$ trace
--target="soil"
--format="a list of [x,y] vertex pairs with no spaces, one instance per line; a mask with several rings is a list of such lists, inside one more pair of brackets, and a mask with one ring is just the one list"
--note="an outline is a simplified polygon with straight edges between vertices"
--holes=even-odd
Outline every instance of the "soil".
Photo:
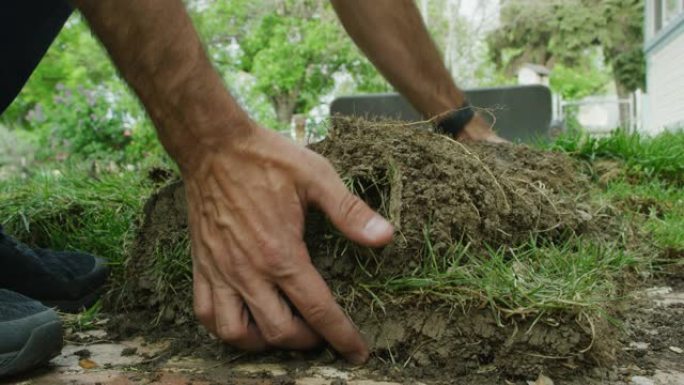
[[[140,338],[113,343],[102,339],[104,332],[98,329],[82,332],[66,330],[66,345],[61,355],[54,359],[50,367],[3,381],[8,384],[59,385],[110,385],[133,384],[167,385],[190,384],[244,384],[265,385],[288,384],[311,385],[345,385],[452,384],[491,385],[497,384],[520,385],[538,384],[587,385],[630,385],[641,384],[664,385],[681,385],[684,381],[684,353],[680,351],[684,343],[682,319],[684,308],[684,283],[681,270],[672,269],[645,284],[650,288],[642,290],[633,305],[623,309],[621,317],[624,332],[619,335],[624,347],[618,351],[618,363],[610,367],[580,368],[567,375],[536,374],[523,379],[510,378],[486,365],[464,376],[449,376],[448,368],[443,369],[446,374],[437,378],[426,375],[410,365],[370,365],[362,368],[346,367],[319,359],[317,363],[311,356],[284,355],[246,359],[244,363],[235,363],[235,357],[200,357],[206,351],[202,345],[185,357],[174,356],[170,358],[166,355],[168,340],[150,343]],[[95,368],[87,370],[87,363],[96,364]],[[267,359],[271,362],[253,362]],[[154,361],[155,365],[145,364]]]
[[[582,367],[611,364],[618,348],[614,327],[576,315],[557,315],[539,318],[497,318],[491,310],[478,307],[477,303],[461,308],[443,299],[399,295],[382,310],[373,307],[373,298],[357,289],[364,282],[378,282],[390,277],[410,275],[423,261],[428,246],[436,256],[442,255],[455,244],[469,245],[471,252],[485,252],[486,248],[514,247],[535,240],[539,242],[562,242],[572,235],[587,233],[605,234],[605,229],[598,230],[594,211],[586,197],[589,182],[578,170],[574,161],[562,154],[537,150],[521,145],[462,144],[421,127],[394,122],[370,123],[364,120],[336,120],[329,137],[310,148],[327,157],[356,193],[391,220],[397,229],[395,240],[384,249],[370,250],[355,246],[336,233],[320,213],[312,210],[308,215],[306,237],[312,260],[371,344],[375,356],[369,365],[379,373],[390,375],[388,363],[404,367],[401,376],[440,379],[493,372],[507,379],[528,378],[541,372],[564,375]],[[114,325],[119,336],[137,332],[175,334],[196,350],[198,338],[208,342],[208,337],[197,325],[192,312],[190,261],[187,239],[187,216],[182,182],[174,182],[155,193],[145,205],[145,220],[130,251],[125,280],[111,291],[106,302],[109,309],[124,315]],[[163,261],[163,255],[177,255],[180,249],[184,258],[171,265]]]
[[[513,247],[529,241],[532,235],[540,240],[559,241],[573,233],[584,232],[591,217],[589,204],[581,204],[588,180],[578,172],[575,162],[563,154],[536,150],[522,145],[462,144],[427,130],[389,122],[385,124],[338,118],[328,138],[310,147],[327,157],[342,176],[353,184],[353,190],[392,221],[398,233],[394,242],[379,253],[379,258],[373,258],[377,265],[366,267],[373,270],[375,277],[401,275],[419,266],[426,243],[425,230],[429,231],[430,246],[436,254],[443,254],[450,245],[459,242],[475,249]],[[307,241],[318,267],[325,270],[337,259],[336,240],[329,237],[330,230],[310,216]],[[332,266],[330,270],[337,272],[339,266]],[[341,264],[350,265],[343,260]]]

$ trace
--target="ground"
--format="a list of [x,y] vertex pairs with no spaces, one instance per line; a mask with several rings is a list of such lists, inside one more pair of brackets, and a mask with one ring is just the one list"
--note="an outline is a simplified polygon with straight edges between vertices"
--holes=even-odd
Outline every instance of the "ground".
[[65,383],[178,383],[351,384],[392,383],[547,384],[549,379],[560,384],[673,384],[682,382],[684,340],[682,336],[684,223],[684,134],[647,139],[621,132],[603,140],[562,138],[548,146],[560,151],[549,152],[526,146],[464,145],[415,127],[391,122],[340,121],[316,150],[330,159],[350,188],[390,219],[398,230],[394,243],[383,249],[360,248],[343,239],[316,210],[309,212],[306,239],[315,265],[327,279],[338,299],[369,340],[373,353],[370,363],[360,368],[349,368],[327,349],[307,354],[280,352],[250,357],[224,347],[196,324],[191,309],[189,245],[182,184],[173,182],[174,174],[156,167],[134,175],[121,172],[88,173],[88,177],[60,176],[60,189],[48,190],[40,179],[0,185],[0,199],[9,204],[0,210],[6,228],[32,244],[87,248],[112,260],[115,272],[108,295],[98,307],[67,321],[69,345],[46,373],[16,381],[40,384]]
[[670,279],[671,286],[667,286],[667,281],[658,282],[660,286],[651,287],[641,291],[639,307],[625,318],[626,334],[622,337],[624,345],[617,364],[608,368],[595,369],[588,373],[565,377],[548,377],[554,382],[544,382],[543,378],[532,376],[526,379],[508,379],[495,372],[484,371],[451,380],[433,382],[418,378],[404,378],[398,381],[392,371],[401,372],[401,368],[393,368],[385,375],[363,369],[332,365],[311,364],[306,360],[291,358],[285,362],[267,363],[236,363],[231,359],[219,360],[188,355],[167,357],[163,354],[170,343],[167,339],[150,343],[141,338],[121,341],[109,341],[103,329],[94,329],[87,332],[73,332],[67,336],[68,343],[60,356],[52,362],[51,367],[40,372],[11,380],[11,384],[34,385],[136,385],[140,384],[177,385],[251,384],[258,385],[327,385],[332,384],[365,385],[426,384],[438,383],[483,385],[495,384],[546,385],[550,384],[669,385],[684,384],[684,325],[684,284],[682,280]]

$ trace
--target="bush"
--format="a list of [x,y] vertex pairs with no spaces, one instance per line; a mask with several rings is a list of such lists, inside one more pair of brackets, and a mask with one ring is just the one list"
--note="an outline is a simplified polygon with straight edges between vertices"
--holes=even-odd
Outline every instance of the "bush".
[[73,89],[58,83],[56,93],[51,103],[36,104],[27,115],[27,120],[37,133],[41,147],[37,158],[52,158],[63,159],[69,157],[88,159],[109,159],[118,162],[136,162],[154,152],[159,152],[160,148],[153,128],[137,106],[129,100],[133,98],[124,91],[113,87],[100,86],[88,88],[80,86]]

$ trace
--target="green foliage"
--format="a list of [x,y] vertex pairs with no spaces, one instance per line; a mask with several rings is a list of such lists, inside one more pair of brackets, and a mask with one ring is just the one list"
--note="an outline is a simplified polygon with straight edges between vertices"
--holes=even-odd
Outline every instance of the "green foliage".
[[[56,88],[54,97],[47,103],[37,103],[26,115],[27,121],[37,135],[40,146],[37,157],[41,159],[49,158],[56,154],[59,158],[74,157],[86,159],[106,158],[120,162],[137,162],[150,154],[162,152],[153,129],[134,101],[125,89],[101,87],[88,89],[82,86],[70,89],[59,83]],[[138,112],[141,116],[135,117]],[[131,104],[130,108],[124,107]]]
[[91,34],[86,24],[78,14],[74,14],[68,21],[16,100],[2,116],[2,121],[10,127],[31,130],[40,148],[36,156],[40,159],[73,157],[89,159],[105,158],[121,162],[137,162],[148,155],[162,153],[151,124],[136,99],[118,76],[104,51]]
[[[294,113],[308,113],[310,109],[320,104],[322,97],[332,90],[335,83],[335,75],[345,73],[350,75],[355,85],[354,91],[370,92],[390,90],[389,86],[370,63],[363,57],[343,31],[328,2],[321,0],[294,1],[290,0],[266,0],[248,1],[244,0],[229,2],[192,0],[189,4],[193,19],[216,65],[244,107],[263,124],[276,128],[288,128],[291,117]],[[250,75],[249,81],[239,75],[240,71]],[[270,111],[266,111],[264,105],[269,105]]]
[[93,176],[92,170],[62,165],[62,170],[58,170],[47,167],[40,169],[27,179],[18,177],[0,180],[0,222],[8,233],[26,242],[43,247],[66,250],[85,250],[105,258],[114,266],[119,266],[123,260],[124,251],[128,242],[132,240],[133,232],[140,219],[143,204],[151,192],[153,186],[146,178],[145,173],[139,170],[101,173]]
[[358,60],[347,65],[347,68],[351,74],[356,87],[355,91],[362,93],[383,93],[392,92],[393,88],[377,70],[369,60],[359,55]]
[[125,113],[122,109],[112,110],[103,94],[96,90],[79,87],[72,91],[59,84],[52,103],[47,103],[44,109],[38,103],[28,115],[29,121],[35,129],[42,131],[41,140],[41,150],[48,155],[55,152],[66,151],[88,157],[102,153],[115,152],[121,153],[124,147],[130,142],[132,133],[125,122]]
[[[240,58],[241,69],[254,75],[256,79],[255,87],[271,101],[282,124],[288,124],[292,114],[298,112],[306,112],[319,103],[321,96],[330,91],[334,85],[334,75],[344,69],[352,69],[358,57],[349,40],[343,33],[340,26],[332,17],[329,5],[320,1],[310,1],[299,4],[293,1],[286,1],[282,8],[262,17],[256,29],[241,41],[242,54]],[[361,67],[364,71],[369,69]]]
[[[501,66],[516,67],[526,61],[551,66],[556,63],[561,63],[571,67],[577,66],[584,61],[591,52],[588,48],[594,46],[600,47],[606,62],[612,70],[619,91],[632,91],[645,86],[645,63],[642,50],[643,38],[643,0],[538,0],[534,1],[518,0],[508,0],[501,10],[501,27],[489,35],[488,42],[495,62]],[[509,58],[505,58],[506,53],[512,54]]]
[[597,69],[590,65],[577,69],[558,64],[554,68],[550,76],[550,88],[567,100],[576,100],[599,93],[605,88],[610,79],[606,73]]

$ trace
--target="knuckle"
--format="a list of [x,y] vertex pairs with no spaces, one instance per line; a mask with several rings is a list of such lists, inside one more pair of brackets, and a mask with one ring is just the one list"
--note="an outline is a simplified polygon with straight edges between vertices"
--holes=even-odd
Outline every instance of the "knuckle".
[[195,314],[197,318],[201,323],[206,325],[210,323],[214,316],[212,306],[209,304],[205,304],[195,301],[193,308]]
[[357,197],[350,193],[346,193],[341,199],[339,203],[338,212],[341,218],[345,220],[349,220],[354,218],[359,211],[363,208],[363,202]]
[[320,302],[308,306],[305,310],[304,314],[308,323],[316,328],[329,323],[333,314],[334,307],[332,307],[334,303],[330,302]]
[[248,335],[248,331],[246,327],[241,326],[224,324],[218,326],[217,331],[218,337],[225,342],[229,343],[236,343],[242,341],[246,339]]
[[286,267],[286,258],[283,257],[284,249],[275,241],[269,238],[262,238],[257,241],[259,253],[261,254],[261,267],[263,270],[271,272],[280,270]]
[[281,324],[269,329],[268,331],[264,332],[264,338],[266,341],[268,343],[275,346],[284,346],[288,344],[296,334],[294,322],[291,321],[286,323],[281,323]]

